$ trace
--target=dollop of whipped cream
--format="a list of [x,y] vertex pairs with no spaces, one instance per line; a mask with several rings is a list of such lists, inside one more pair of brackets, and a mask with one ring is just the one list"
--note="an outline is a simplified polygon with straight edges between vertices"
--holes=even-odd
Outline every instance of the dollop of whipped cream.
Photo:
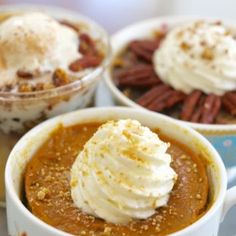
[[188,94],[196,89],[208,94],[211,93],[221,95],[228,91],[235,90],[236,88],[236,30],[224,25],[220,22],[211,22],[202,20],[181,25],[176,27],[169,32],[161,45],[154,54],[153,60],[156,73],[157,73],[161,80],[176,89]]
[[41,73],[53,71],[57,68],[67,69],[69,64],[80,57],[78,50],[79,45],[78,34],[70,28],[61,24],[49,16],[39,12],[31,12],[11,16],[0,24],[0,85],[6,83],[12,84],[16,79],[16,72],[19,70],[28,72],[34,75],[41,74]]
[[75,161],[71,170],[71,192],[72,198],[77,207],[87,213],[113,223],[120,224],[124,224],[133,219],[145,219],[154,214],[156,208],[166,205],[171,191],[177,178],[175,171],[170,167],[171,157],[167,152],[169,144],[161,141],[156,133],[152,132],[149,128],[141,126],[139,122],[135,120],[120,120],[118,121],[110,121],[101,126],[88,142],[87,142]]

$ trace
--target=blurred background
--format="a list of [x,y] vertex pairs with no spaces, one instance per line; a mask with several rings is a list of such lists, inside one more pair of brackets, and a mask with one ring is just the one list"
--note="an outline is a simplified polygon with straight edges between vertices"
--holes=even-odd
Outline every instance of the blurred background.
[[236,17],[235,11],[236,7],[236,0],[163,0],[30,0],[26,1],[14,0],[0,0],[1,4],[25,3],[40,4],[46,4],[55,5],[71,9],[77,10],[82,13],[85,14],[101,24],[111,33],[126,25],[136,21],[151,17],[165,15],[187,15],[214,16],[226,18],[235,19]]

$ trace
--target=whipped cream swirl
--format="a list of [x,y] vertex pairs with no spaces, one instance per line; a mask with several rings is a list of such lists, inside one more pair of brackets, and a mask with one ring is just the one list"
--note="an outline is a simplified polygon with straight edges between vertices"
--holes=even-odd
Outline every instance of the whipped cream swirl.
[[221,95],[228,91],[235,90],[236,88],[236,30],[224,25],[220,22],[198,21],[193,22],[177,26],[169,32],[160,47],[154,54],[153,60],[156,73],[158,74],[161,80],[176,89],[188,94],[196,89],[208,94],[211,93]]
[[71,193],[74,203],[85,212],[113,223],[122,224],[128,223],[131,219],[145,219],[154,214],[156,208],[166,205],[168,201],[170,193],[174,185],[177,176],[174,170],[170,167],[171,157],[167,152],[169,144],[161,141],[156,133],[152,132],[149,128],[141,126],[139,122],[135,120],[121,120],[117,121],[110,121],[100,127],[90,140],[85,144],[84,148],[80,153],[74,163],[71,170]]

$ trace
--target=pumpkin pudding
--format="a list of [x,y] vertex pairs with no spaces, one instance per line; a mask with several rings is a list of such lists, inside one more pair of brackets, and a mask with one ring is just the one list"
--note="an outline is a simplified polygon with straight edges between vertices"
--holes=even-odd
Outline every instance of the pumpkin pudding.
[[77,235],[166,235],[175,232],[188,226],[198,220],[207,210],[209,206],[209,192],[208,179],[206,171],[206,164],[202,156],[197,155],[177,141],[162,135],[159,130],[151,130],[142,126],[136,120],[121,120],[117,121],[110,121],[104,124],[96,123],[81,124],[69,127],[59,126],[33,156],[27,165],[25,175],[25,188],[26,204],[32,213],[48,224],[66,232]]
[[170,29],[165,25],[155,31],[151,38],[132,40],[127,45],[114,60],[111,75],[117,87],[129,98],[134,101],[139,105],[153,111],[160,112],[185,121],[207,124],[222,124],[235,123],[236,93],[236,76],[235,72],[236,60],[236,30],[218,21],[209,21],[199,20],[187,23],[183,23]]

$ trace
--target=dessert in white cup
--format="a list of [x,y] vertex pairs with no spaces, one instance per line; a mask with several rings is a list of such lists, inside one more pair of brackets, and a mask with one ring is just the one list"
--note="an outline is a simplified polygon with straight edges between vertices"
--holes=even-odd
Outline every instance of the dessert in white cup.
[[[102,78],[104,69],[109,64],[110,51],[109,40],[107,34],[101,27],[91,20],[75,12],[55,7],[31,5],[6,5],[0,7],[0,25],[1,37],[0,42],[1,60],[0,105],[1,112],[0,117],[0,127],[1,139],[5,139],[1,153],[0,178],[2,183],[5,164],[10,149],[20,136],[35,125],[50,117],[70,111],[92,105],[94,92],[99,81]],[[73,62],[83,60],[83,54],[77,50],[81,47],[85,48],[84,40],[91,40],[95,43],[97,48],[103,55],[103,59],[95,66],[77,71]],[[0,184],[0,202],[4,204],[4,185]],[[77,26],[80,30],[80,38],[76,30]],[[68,66],[73,65],[72,70]],[[88,35],[90,39],[83,35]]]
[[63,235],[70,235],[54,228],[44,223],[29,212],[22,202],[21,198],[22,190],[22,180],[25,169],[31,158],[34,154],[58,127],[58,125],[70,126],[82,124],[86,122],[104,122],[108,120],[127,119],[136,119],[144,125],[154,129],[160,129],[164,135],[170,136],[174,139],[178,140],[195,152],[205,156],[208,161],[208,169],[210,184],[212,203],[208,211],[197,221],[186,228],[171,235],[208,235],[217,235],[219,224],[224,215],[227,211],[235,202],[236,193],[234,188],[228,191],[226,196],[227,181],[226,172],[222,161],[218,154],[208,141],[201,135],[186,126],[164,116],[144,111],[124,108],[95,108],[75,112],[60,116],[51,120],[45,122],[36,127],[23,137],[13,150],[9,158],[6,169],[6,175],[7,197],[8,225],[10,235],[14,236],[20,233],[24,233],[35,236],[44,234]]
[[[160,207],[166,206],[177,178],[177,175],[170,165],[172,160],[171,155],[167,153],[169,144],[160,140],[157,134],[153,132],[147,127],[142,126],[137,120],[119,120],[108,122],[102,125],[88,141],[74,162],[71,171],[71,193],[74,203],[85,212],[116,224],[125,224],[134,219],[145,219],[155,214],[155,210]],[[110,204],[109,199],[112,199],[115,204]],[[114,177],[110,181],[110,175]],[[115,186],[117,182],[121,185]],[[91,195],[91,188],[93,192]]]
[[[31,158],[26,167],[24,175],[25,204],[32,214],[51,226],[74,235],[87,234],[102,235],[109,230],[112,235],[146,235],[166,235],[181,230],[196,221],[206,213],[212,202],[207,174],[207,157],[196,154],[176,140],[164,135],[160,129],[149,129],[135,120],[118,119],[113,121],[104,122],[89,122],[66,127],[62,125],[57,127],[47,140]],[[189,205],[189,208],[182,208],[182,202]]]

